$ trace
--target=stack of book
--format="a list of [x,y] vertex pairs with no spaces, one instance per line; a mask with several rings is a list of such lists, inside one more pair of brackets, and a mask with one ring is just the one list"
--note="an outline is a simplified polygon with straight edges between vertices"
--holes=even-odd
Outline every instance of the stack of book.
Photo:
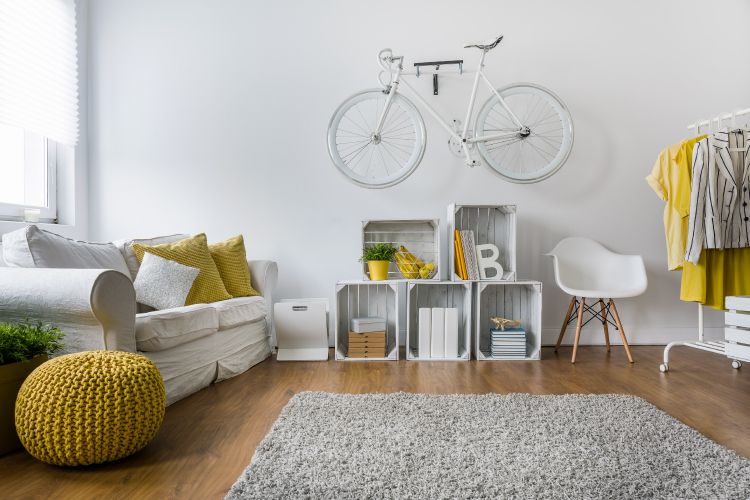
[[492,358],[503,359],[522,359],[526,358],[526,331],[520,328],[508,328],[504,330],[496,329],[491,329],[491,350],[490,354]]
[[472,230],[460,230],[456,229],[454,236],[455,270],[456,274],[463,280],[479,280],[480,278],[474,233]]
[[387,356],[386,322],[384,318],[376,317],[367,317],[365,318],[353,318],[351,321],[350,330],[348,338],[348,346],[347,357],[354,358],[383,358]]

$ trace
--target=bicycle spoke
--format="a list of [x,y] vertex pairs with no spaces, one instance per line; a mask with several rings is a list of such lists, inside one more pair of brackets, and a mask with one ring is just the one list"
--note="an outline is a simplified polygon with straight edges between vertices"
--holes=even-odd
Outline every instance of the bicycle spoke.
[[343,162],[348,165],[347,158],[350,162],[353,159],[352,155],[356,155],[367,147],[370,143],[370,141],[360,148],[354,150],[343,157],[342,158]]
[[364,127],[367,129],[368,127],[371,132],[374,128],[374,126],[372,127],[367,126],[369,125],[369,124],[366,119],[360,108],[360,106],[355,106],[355,108],[359,114],[362,119]]
[[549,153],[550,152],[545,152],[529,141],[530,142],[527,142],[528,146],[532,148],[540,154],[545,161],[551,161],[554,157],[555,156]]

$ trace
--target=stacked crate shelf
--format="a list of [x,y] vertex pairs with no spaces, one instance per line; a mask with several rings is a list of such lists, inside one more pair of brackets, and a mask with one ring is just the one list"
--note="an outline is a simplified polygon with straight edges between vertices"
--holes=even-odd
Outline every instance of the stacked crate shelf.
[[[449,360],[469,360],[471,356],[472,294],[472,288],[471,283],[465,282],[428,281],[416,282],[409,281],[407,287],[407,317],[406,340],[406,360],[430,360],[434,361]],[[458,357],[452,358],[420,358],[418,354],[419,330],[419,309],[425,307],[430,308],[435,307],[456,308],[458,313]]]
[[490,330],[491,326],[490,317],[500,317],[519,320],[522,328],[526,331],[526,360],[537,360],[541,358],[541,349],[542,327],[541,318],[542,296],[542,283],[537,281],[515,281],[513,282],[481,282],[477,284],[475,311],[475,337],[474,342],[475,356],[477,360],[506,361],[502,358],[493,358],[490,354],[491,337]]
[[473,230],[476,244],[494,244],[499,250],[498,260],[504,271],[502,276],[495,276],[488,278],[488,281],[512,281],[516,279],[516,205],[471,205],[451,204],[448,208],[448,232],[447,236],[448,248],[448,272],[452,281],[462,281],[455,270],[454,230]]
[[[397,360],[399,352],[399,328],[398,319],[399,289],[398,282],[390,281],[371,281],[356,280],[339,282],[336,286],[335,358],[341,360],[376,361],[381,360]],[[381,358],[352,358],[347,355],[351,319],[356,317],[383,317],[386,322],[386,356]]]
[[[426,263],[431,262],[437,266],[437,271],[431,279],[439,281],[440,273],[440,248],[439,221],[434,219],[406,219],[402,220],[367,220],[362,222],[362,249],[367,248],[379,243],[389,243],[397,248],[402,245],[418,258]],[[396,263],[392,262],[389,267],[388,278],[395,280],[413,279],[417,277],[403,277]],[[366,262],[362,265],[363,279],[369,280],[369,273]]]

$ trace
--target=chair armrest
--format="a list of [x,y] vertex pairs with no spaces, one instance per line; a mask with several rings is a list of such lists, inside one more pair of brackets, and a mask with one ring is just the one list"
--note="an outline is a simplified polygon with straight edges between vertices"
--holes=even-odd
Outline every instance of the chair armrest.
[[249,260],[248,262],[251,274],[252,287],[259,292],[265,298],[266,312],[266,323],[268,327],[268,335],[272,346],[276,344],[275,335],[275,331],[273,319],[273,297],[276,287],[278,279],[278,266],[275,261],[265,260]]
[[39,321],[56,326],[65,332],[63,353],[103,349],[135,352],[135,322],[136,306],[135,293],[131,279],[118,271],[95,269],[8,268],[0,268],[0,320],[5,321]]

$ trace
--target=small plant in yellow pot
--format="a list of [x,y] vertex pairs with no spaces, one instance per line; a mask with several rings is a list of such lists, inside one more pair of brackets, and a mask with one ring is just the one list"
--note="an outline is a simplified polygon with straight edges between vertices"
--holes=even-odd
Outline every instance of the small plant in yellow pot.
[[61,341],[64,335],[62,331],[52,326],[26,322],[18,324],[10,323],[0,323],[0,455],[22,447],[16,433],[14,412],[16,397],[21,384],[32,371],[47,360],[48,356],[62,349]]
[[367,263],[368,267],[370,280],[375,281],[386,280],[388,277],[388,272],[390,264],[394,259],[397,249],[392,245],[388,243],[378,243],[363,249],[363,254],[360,260]]

